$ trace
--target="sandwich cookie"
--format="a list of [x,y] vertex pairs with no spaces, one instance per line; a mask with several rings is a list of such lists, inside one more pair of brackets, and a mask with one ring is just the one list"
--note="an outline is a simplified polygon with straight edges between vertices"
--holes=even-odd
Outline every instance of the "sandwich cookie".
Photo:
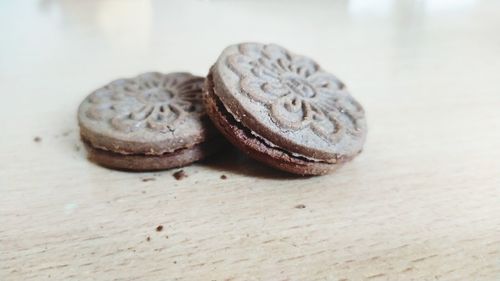
[[275,168],[301,175],[319,175],[329,173],[361,152],[367,133],[365,113],[361,105],[352,97],[344,84],[335,76],[325,71],[312,59],[292,53],[282,47],[272,44],[244,43],[227,47],[212,67],[205,82],[205,87],[203,97],[207,113],[221,133],[233,144],[248,155]]
[[203,78],[194,76],[188,73],[177,73],[163,74],[155,72],[142,74],[133,78],[116,80],[94,91],[80,105],[78,111],[78,119],[81,137],[88,151],[88,158],[92,161],[103,166],[116,169],[139,171],[160,170],[183,166],[201,159],[217,151],[221,146],[223,142],[206,115],[202,101]]

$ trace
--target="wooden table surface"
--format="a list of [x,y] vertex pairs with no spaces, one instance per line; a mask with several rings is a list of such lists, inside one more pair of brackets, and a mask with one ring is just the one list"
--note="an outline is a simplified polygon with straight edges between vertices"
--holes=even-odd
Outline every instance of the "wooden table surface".
[[[472,0],[370,1],[243,1],[97,1],[0,1],[0,280],[436,280],[500,280],[500,2]],[[113,79],[153,70],[165,72],[182,70],[204,75],[225,45],[242,41],[277,42],[295,52],[311,56],[346,82],[366,110],[370,130],[364,152],[359,157],[330,176],[295,178],[260,165],[231,150],[204,162],[184,168],[189,177],[177,182],[172,175],[175,170],[156,173],[130,173],[107,170],[88,162],[78,136],[76,108],[87,93]]]

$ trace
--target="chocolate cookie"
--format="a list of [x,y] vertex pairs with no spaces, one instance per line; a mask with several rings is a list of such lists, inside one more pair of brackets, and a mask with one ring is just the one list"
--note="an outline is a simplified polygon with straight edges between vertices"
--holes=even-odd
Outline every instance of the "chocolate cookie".
[[210,71],[205,83],[204,100],[208,114],[218,129],[236,146],[254,158],[279,169],[301,175],[314,175],[325,174],[332,171],[341,164],[351,159],[361,152],[365,140],[367,129],[364,111],[361,105],[351,96],[343,83],[335,76],[325,71],[314,61],[306,57],[293,54],[281,47],[273,44],[244,43],[226,48]]
[[201,159],[214,152],[221,146],[222,141],[207,117],[201,100],[202,92],[203,78],[186,73],[179,73],[163,74],[154,72],[142,74],[134,78],[116,80],[93,92],[81,103],[78,112],[78,117],[81,137],[87,147],[89,159],[103,166],[119,169],[139,171],[167,169],[186,165]]

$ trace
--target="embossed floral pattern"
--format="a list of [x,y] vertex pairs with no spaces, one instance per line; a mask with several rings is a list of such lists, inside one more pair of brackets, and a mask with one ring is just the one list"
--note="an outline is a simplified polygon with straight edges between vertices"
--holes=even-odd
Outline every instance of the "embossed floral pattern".
[[122,132],[131,132],[141,128],[162,132],[173,131],[178,124],[184,121],[188,114],[194,116],[203,114],[204,110],[201,101],[201,90],[204,80],[187,74],[173,74],[165,75],[158,73],[145,73],[134,78],[117,80],[97,90],[89,96],[88,101],[91,105],[86,114],[89,119],[109,122],[112,128]]
[[267,106],[272,120],[279,126],[287,130],[300,130],[309,126],[318,135],[331,141],[335,141],[346,133],[354,135],[358,134],[363,124],[358,124],[357,120],[365,115],[362,108],[350,95],[345,88],[343,83],[334,76],[322,70],[317,63],[310,59],[302,56],[293,55],[283,48],[275,45],[247,44],[239,45],[238,53],[230,55],[227,59],[227,66],[240,77],[239,84],[242,91],[250,98]]

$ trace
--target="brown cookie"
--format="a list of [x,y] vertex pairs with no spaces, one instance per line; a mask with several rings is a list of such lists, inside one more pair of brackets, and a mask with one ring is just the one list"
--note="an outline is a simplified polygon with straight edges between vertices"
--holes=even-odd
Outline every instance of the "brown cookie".
[[296,55],[277,45],[266,45],[255,43],[244,43],[226,48],[210,71],[205,84],[204,99],[208,114],[218,129],[236,146],[256,159],[282,170],[303,175],[315,175],[324,174],[332,171],[341,164],[351,159],[361,152],[365,140],[367,127],[363,108],[349,93],[343,83],[333,75],[326,72],[314,61],[306,57]]
[[118,169],[141,171],[166,169],[187,165],[217,151],[223,142],[207,118],[201,99],[201,90],[203,83],[203,78],[186,73],[178,73],[164,74],[154,72],[142,74],[133,78],[116,80],[93,92],[81,103],[78,112],[78,119],[80,127],[80,133],[89,153],[89,159],[103,166]]

